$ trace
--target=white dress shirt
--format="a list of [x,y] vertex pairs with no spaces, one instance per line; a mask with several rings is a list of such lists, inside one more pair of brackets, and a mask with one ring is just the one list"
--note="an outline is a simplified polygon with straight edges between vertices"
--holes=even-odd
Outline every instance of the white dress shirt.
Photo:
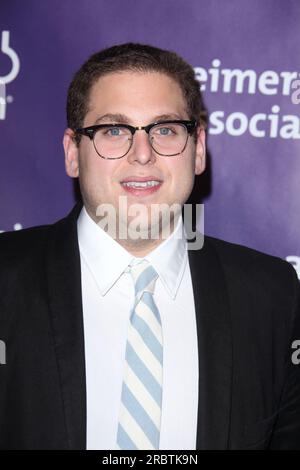
[[[131,310],[134,303],[134,286],[130,273],[124,272],[134,257],[94,222],[83,208],[78,219],[78,238],[80,251],[81,265],[87,396],[87,449],[106,450],[115,449],[121,396],[128,324]],[[145,257],[152,265],[158,274],[153,298],[160,312],[163,332],[163,391],[160,442],[159,448],[165,450],[196,449],[198,398],[198,349],[194,299],[185,238],[181,236],[183,225],[181,217],[173,233],[149,254]]]

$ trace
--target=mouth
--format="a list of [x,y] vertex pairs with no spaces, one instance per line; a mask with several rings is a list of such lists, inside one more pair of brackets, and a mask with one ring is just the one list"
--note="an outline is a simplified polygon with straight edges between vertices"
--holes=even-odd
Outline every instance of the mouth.
[[163,181],[154,176],[144,177],[140,177],[135,176],[124,179],[122,182],[121,180],[121,185],[124,190],[128,193],[132,195],[140,197],[141,196],[145,196],[150,195],[158,191],[162,185]]

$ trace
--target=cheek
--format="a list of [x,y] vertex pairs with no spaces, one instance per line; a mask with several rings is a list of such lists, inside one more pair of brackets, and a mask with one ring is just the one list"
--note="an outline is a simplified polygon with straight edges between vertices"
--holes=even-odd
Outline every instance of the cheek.
[[187,158],[183,155],[182,157],[175,161],[170,165],[168,169],[174,184],[179,184],[178,190],[180,186],[188,184],[193,179],[194,171],[194,163],[191,158]]
[[171,179],[170,193],[170,197],[180,203],[185,203],[189,196],[192,190],[194,183],[194,163],[192,158],[185,158],[188,156],[184,155],[182,159],[178,159],[176,162],[174,161],[172,166],[169,167],[169,171]]
[[87,185],[89,184],[93,186],[98,185],[99,187],[103,186],[107,186],[112,179],[113,168],[114,164],[110,165],[108,164],[112,162],[107,162],[100,157],[96,158],[94,155],[88,153],[80,155],[79,163],[80,179],[84,181]]

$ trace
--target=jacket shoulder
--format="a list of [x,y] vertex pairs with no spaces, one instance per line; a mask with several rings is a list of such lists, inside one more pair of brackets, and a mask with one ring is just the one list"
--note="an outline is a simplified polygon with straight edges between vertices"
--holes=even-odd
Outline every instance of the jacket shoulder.
[[20,230],[21,231],[5,232],[0,235],[0,260],[4,260],[13,257],[16,262],[18,256],[22,259],[35,257],[39,256],[41,252],[50,239],[57,236],[61,239],[69,236],[71,230],[76,229],[76,224],[77,218],[81,209],[81,204],[76,204],[70,213],[65,217],[52,224],[38,226]]
[[214,250],[226,275],[226,277],[240,285],[248,283],[248,285],[255,284],[267,289],[283,291],[291,289],[291,285],[298,290],[299,284],[296,272],[292,265],[283,259],[245,246],[229,242],[209,236],[205,238],[205,242],[210,248]]
[[48,234],[51,229],[51,225],[44,225],[21,230],[13,232],[5,232],[0,235],[0,257],[3,261],[6,258],[12,258],[23,257],[30,254],[37,253],[44,244]]

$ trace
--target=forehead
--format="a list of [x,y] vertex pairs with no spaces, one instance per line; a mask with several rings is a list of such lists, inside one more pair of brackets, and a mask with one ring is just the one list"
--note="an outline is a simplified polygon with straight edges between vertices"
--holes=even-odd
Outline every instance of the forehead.
[[125,114],[135,119],[143,119],[150,118],[151,115],[174,114],[178,114],[183,119],[188,117],[186,103],[181,89],[178,83],[172,78],[164,74],[156,72],[143,72],[123,71],[121,72],[111,73],[99,78],[93,85],[90,92],[87,115],[86,118],[99,118],[99,114]]

